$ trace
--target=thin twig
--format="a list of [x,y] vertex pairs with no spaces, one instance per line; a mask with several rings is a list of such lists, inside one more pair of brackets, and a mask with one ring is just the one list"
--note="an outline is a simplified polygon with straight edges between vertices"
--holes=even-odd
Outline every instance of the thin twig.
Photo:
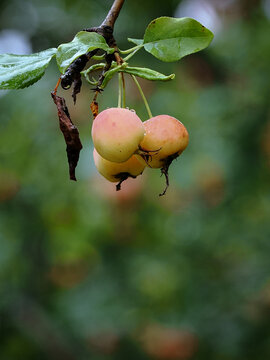
[[59,77],[59,78],[56,85],[54,90],[53,93],[55,96],[56,94],[61,81],[61,77]]
[[108,26],[112,28],[113,30],[115,22],[118,16],[123,5],[125,0],[114,0],[114,2],[106,17],[102,23],[101,26]]
[[[121,65],[123,62],[123,60],[119,53],[119,49],[113,36],[113,30],[114,24],[119,14],[125,0],[115,0],[105,19],[102,23],[98,28],[94,28],[86,29],[88,31],[94,31],[102,34],[106,40],[109,46],[114,48],[114,53],[113,55],[118,65]],[[100,89],[100,86],[104,78],[104,74],[110,69],[111,65],[111,59],[110,59],[103,71],[100,78],[96,89]],[[122,78],[123,88],[123,93],[125,90],[125,86],[123,76]],[[118,97],[118,107],[119,105],[119,100],[121,104],[121,102]],[[95,95],[95,101],[97,96],[97,92]],[[108,57],[110,55],[107,55],[107,59]],[[106,34],[104,33],[106,30]],[[125,99],[122,100],[125,101]]]

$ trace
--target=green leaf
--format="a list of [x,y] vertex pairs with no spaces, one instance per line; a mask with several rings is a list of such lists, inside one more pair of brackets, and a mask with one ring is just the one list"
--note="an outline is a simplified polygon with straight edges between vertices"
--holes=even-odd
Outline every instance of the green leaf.
[[160,17],[151,22],[146,29],[144,36],[144,49],[160,60],[167,62],[176,61],[187,55],[197,52],[207,47],[211,42],[214,36],[212,32],[195,20],[191,18],[182,18]]
[[1,54],[0,55],[0,89],[21,89],[29,86],[33,84],[39,80],[43,76],[48,65],[53,56],[56,54],[57,48],[52,48],[40,52],[29,55]]
[[80,73],[84,75],[89,75],[90,72],[95,71],[101,69],[102,69],[107,65],[104,63],[97,63],[99,64],[94,64],[90,66],[90,67]]
[[121,69],[122,65],[119,65],[107,71],[104,75],[104,79],[102,83],[101,88],[104,89],[107,85],[110,80],[111,80],[114,75],[115,74]]
[[57,50],[56,57],[57,63],[61,73],[64,73],[68,67],[75,59],[84,54],[90,51],[97,49],[102,49],[108,53],[113,53],[114,49],[109,47],[106,42],[104,38],[100,35],[94,32],[79,31],[71,42],[60,45]]
[[94,64],[87,69],[80,73],[84,75],[86,80],[92,85],[93,85],[93,81],[91,81],[89,77],[91,72],[94,71],[102,69],[107,65],[104,63],[97,63],[99,64]]
[[125,62],[124,64],[120,65],[117,66],[112,68],[105,73],[103,82],[102,83],[101,88],[104,89],[115,74],[119,72],[122,72],[137,76],[148,80],[157,81],[167,81],[175,78],[175,74],[172,74],[167,76],[163,74],[148,68],[132,67],[128,66]]
[[143,39],[140,39],[128,38],[128,41],[133,43],[137,45],[142,45],[143,43]]
[[120,70],[119,71],[134,75],[148,80],[155,81],[167,81],[175,78],[175,74],[171,74],[167,76],[154,70],[148,68],[132,67],[127,66],[123,68],[118,69]]

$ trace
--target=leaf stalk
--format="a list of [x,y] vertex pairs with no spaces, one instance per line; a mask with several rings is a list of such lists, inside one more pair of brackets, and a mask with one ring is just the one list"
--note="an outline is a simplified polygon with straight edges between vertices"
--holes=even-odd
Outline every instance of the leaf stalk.
[[143,47],[143,44],[139,44],[141,45],[137,45],[129,49],[125,50],[120,50],[119,48],[120,53],[126,55],[124,54],[129,54],[136,50],[137,49],[139,49]]

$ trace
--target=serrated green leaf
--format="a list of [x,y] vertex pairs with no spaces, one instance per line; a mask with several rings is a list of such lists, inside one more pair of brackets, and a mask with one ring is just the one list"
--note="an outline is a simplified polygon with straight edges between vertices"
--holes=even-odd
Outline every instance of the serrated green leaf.
[[56,54],[57,48],[52,48],[40,52],[29,55],[1,54],[0,55],[0,89],[21,89],[29,86],[33,84],[39,80],[43,76],[48,65],[53,56]]
[[106,42],[104,38],[100,35],[94,32],[79,31],[71,42],[60,45],[57,50],[56,57],[57,63],[61,73],[64,73],[70,64],[76,59],[80,56],[90,51],[97,49],[102,49],[108,53],[113,53],[114,49],[109,47]]
[[151,22],[146,29],[144,36],[144,49],[160,60],[167,62],[176,61],[187,55],[197,52],[207,47],[211,42],[213,38],[213,33],[197,21],[191,18],[182,18],[160,17]]
[[120,70],[119,71],[134,75],[148,80],[155,81],[167,81],[175,78],[175,74],[171,74],[167,76],[154,70],[148,68],[132,67],[127,66],[123,68],[118,69]]
[[128,41],[133,43],[137,45],[142,45],[143,43],[143,39],[140,39],[128,38]]

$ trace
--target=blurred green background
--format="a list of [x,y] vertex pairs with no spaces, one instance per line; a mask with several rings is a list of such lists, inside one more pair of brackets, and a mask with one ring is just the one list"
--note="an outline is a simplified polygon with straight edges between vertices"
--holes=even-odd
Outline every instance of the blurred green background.
[[[0,92],[0,360],[87,359],[136,359],[261,360],[270,358],[270,112],[270,1],[242,0],[196,0],[138,1],[126,0],[115,27],[115,36],[121,49],[130,47],[126,37],[141,38],[148,23],[157,16],[188,16],[196,18],[215,33],[214,41],[209,48],[200,53],[189,56],[177,63],[162,63],[141,50],[129,64],[150,67],[167,74],[176,73],[175,81],[164,83],[140,82],[148,98],[153,114],[169,114],[184,122],[190,134],[190,146],[170,168],[171,185],[165,197],[158,198],[165,184],[158,171],[149,169],[140,178],[123,183],[123,190],[116,194],[114,185],[103,179],[95,169],[92,156],[90,104],[93,94],[86,82],[74,108],[69,91],[59,91],[67,100],[73,121],[78,126],[84,146],[78,167],[76,183],[69,181],[64,141],[59,129],[56,109],[50,96],[59,75],[55,62],[50,65],[41,81],[24,90]],[[82,28],[100,25],[113,1],[69,0],[2,0],[0,6],[0,52],[31,53],[67,42]],[[144,121],[148,117],[137,90],[127,77],[127,103]],[[99,99],[100,110],[117,104],[117,81],[112,81]]]

